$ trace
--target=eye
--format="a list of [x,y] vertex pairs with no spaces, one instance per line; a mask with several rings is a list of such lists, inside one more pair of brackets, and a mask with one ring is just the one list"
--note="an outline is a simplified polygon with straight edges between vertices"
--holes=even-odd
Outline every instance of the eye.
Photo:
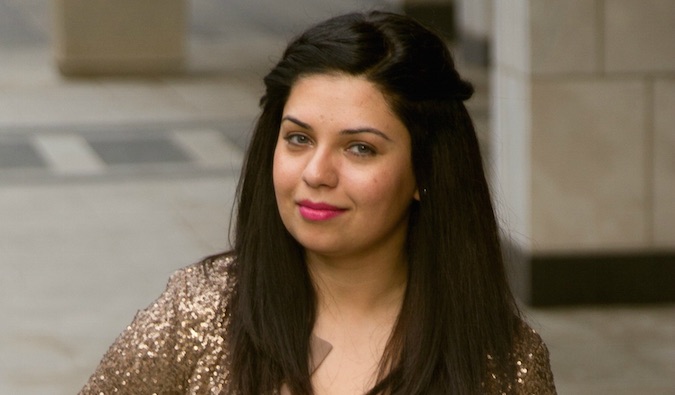
[[370,146],[367,144],[361,143],[357,143],[348,147],[349,152],[358,156],[372,156],[376,154],[375,150]]
[[311,142],[308,136],[307,136],[303,134],[295,133],[291,133],[284,137],[284,140],[288,142],[291,145],[295,145],[300,146],[309,144]]

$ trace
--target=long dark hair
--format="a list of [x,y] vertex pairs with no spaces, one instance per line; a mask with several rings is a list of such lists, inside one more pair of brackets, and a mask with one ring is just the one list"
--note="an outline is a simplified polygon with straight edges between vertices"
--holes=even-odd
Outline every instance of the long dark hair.
[[497,362],[498,374],[512,375],[508,361],[520,316],[506,280],[494,213],[473,125],[463,102],[473,94],[472,86],[460,78],[446,45],[438,36],[408,17],[391,13],[373,12],[335,17],[312,27],[289,44],[281,60],[265,78],[266,92],[261,100],[262,112],[255,127],[238,190],[234,249],[237,286],[231,304],[230,373],[234,390],[244,395],[271,393],[284,382],[295,395],[313,394],[309,369],[309,341],[315,320],[316,294],[304,260],[303,249],[284,227],[275,201],[272,175],[273,157],[283,109],[293,84],[303,75],[337,73],[363,77],[378,86],[411,134],[412,162],[421,200],[412,204],[407,238],[408,282],[402,308],[383,356],[378,381],[369,394],[477,394],[488,370],[489,358]]

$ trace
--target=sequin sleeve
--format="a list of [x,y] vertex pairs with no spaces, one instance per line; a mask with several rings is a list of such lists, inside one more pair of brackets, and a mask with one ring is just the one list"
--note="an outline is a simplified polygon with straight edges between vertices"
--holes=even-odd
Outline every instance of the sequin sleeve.
[[523,329],[524,333],[519,343],[515,353],[517,357],[516,366],[517,371],[516,375],[515,392],[520,395],[556,395],[556,390],[550,364],[548,348],[539,335],[528,327]]
[[[216,268],[210,277],[205,274],[203,265],[194,265],[178,271],[171,277],[165,290],[158,299],[147,308],[137,313],[131,324],[122,332],[106,353],[94,373],[81,391],[80,395],[137,394],[176,394],[201,393],[205,388],[201,382],[211,380],[218,373],[215,368],[210,368],[223,353],[223,332],[218,307],[222,299],[225,281]],[[210,373],[207,378],[204,370]]]
[[484,390],[480,393],[506,395],[555,395],[556,391],[550,366],[548,349],[539,335],[525,323],[521,322],[517,337],[508,361],[499,361],[488,354],[488,374],[487,379],[482,385]]

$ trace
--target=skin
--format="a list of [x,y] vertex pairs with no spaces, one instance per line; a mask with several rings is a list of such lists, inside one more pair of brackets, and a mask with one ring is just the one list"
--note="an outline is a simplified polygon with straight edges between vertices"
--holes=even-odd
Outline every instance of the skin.
[[[321,74],[302,77],[294,85],[284,109],[274,159],[273,175],[276,198],[282,220],[293,237],[305,247],[307,263],[316,287],[319,301],[314,334],[332,344],[333,349],[311,378],[317,394],[361,394],[374,384],[380,359],[401,306],[406,282],[407,265],[404,249],[410,206],[414,199],[419,199],[411,162],[410,136],[405,126],[392,111],[381,91],[364,78],[337,74]],[[329,205],[337,209],[323,212],[302,207],[307,201]]]

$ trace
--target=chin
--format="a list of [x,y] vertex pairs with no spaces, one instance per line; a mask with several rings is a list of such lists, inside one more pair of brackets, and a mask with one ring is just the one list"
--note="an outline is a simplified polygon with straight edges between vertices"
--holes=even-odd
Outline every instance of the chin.
[[326,256],[335,256],[344,254],[345,248],[339,246],[334,243],[321,242],[304,240],[305,241],[297,240],[303,247],[307,253],[312,253],[317,255]]

